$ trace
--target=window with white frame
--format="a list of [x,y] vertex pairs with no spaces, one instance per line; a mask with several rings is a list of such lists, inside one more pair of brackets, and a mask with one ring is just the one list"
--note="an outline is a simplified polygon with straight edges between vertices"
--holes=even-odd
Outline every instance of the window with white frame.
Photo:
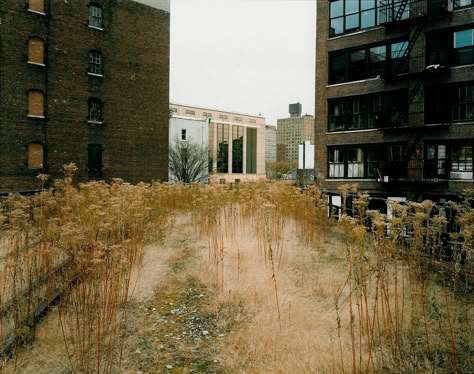
[[343,178],[344,176],[344,165],[343,150],[339,149],[330,149],[328,153],[329,153],[329,177],[332,178]]
[[91,50],[90,52],[89,50],[89,73],[97,75],[102,75],[102,57],[101,52],[95,50]]
[[362,148],[351,148],[346,150],[347,168],[347,178],[360,178],[364,177],[364,153]]
[[103,27],[102,8],[102,7],[96,4],[92,3],[89,6],[89,17],[88,22],[89,20],[89,26],[90,26],[101,29]]
[[[454,146],[452,147],[451,156],[451,171],[455,173],[457,174],[454,177],[458,177],[460,179],[472,179],[473,163],[473,148],[471,144],[463,144],[465,145]],[[466,174],[463,172],[469,172]],[[461,172],[457,173],[456,172]]]

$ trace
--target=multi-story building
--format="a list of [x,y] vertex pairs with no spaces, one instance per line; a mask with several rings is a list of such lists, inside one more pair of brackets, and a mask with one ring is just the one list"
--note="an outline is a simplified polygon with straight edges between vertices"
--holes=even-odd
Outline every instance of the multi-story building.
[[[207,182],[209,173],[209,160],[208,153],[209,133],[208,119],[204,118],[182,118],[175,116],[169,118],[169,161],[170,165],[168,177],[169,182],[185,181],[186,177],[190,182]],[[176,171],[179,177],[176,177]]]
[[266,132],[265,155],[266,161],[274,162],[277,158],[276,151],[276,126],[267,124],[266,127]]
[[209,127],[209,142],[210,172],[216,175],[218,179],[224,182],[247,181],[252,181],[265,178],[265,117],[229,112],[169,103],[170,116],[180,118],[189,118],[208,119]]
[[0,192],[26,190],[37,188],[36,175],[40,173],[50,174],[53,178],[62,176],[61,169],[63,164],[74,162],[78,168],[76,180],[123,178],[129,182],[167,180],[168,138],[169,65],[170,15],[169,0],[148,1],[144,0],[86,0],[64,1],[42,0],[2,0],[0,14]]
[[315,129],[314,120],[314,116],[305,114],[306,115],[301,114],[302,107],[300,103],[290,104],[289,106],[290,118],[277,119],[277,161],[298,162],[298,146],[306,141],[310,141],[311,144],[314,144]]
[[335,205],[340,204],[338,187],[344,184],[358,183],[358,189],[376,197],[413,200],[430,199],[440,202],[457,197],[466,187],[473,187],[474,108],[474,5],[472,0],[392,0],[376,1],[348,0],[317,1],[316,112],[316,169],[324,176],[326,189],[334,195]]

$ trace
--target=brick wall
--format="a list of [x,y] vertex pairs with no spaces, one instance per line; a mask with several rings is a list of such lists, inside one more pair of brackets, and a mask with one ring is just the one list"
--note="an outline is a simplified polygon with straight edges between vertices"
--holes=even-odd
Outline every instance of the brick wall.
[[[107,180],[118,177],[133,182],[167,179],[168,141],[169,63],[169,13],[127,0],[103,0],[103,30],[88,27],[88,1],[45,1],[45,15],[28,11],[28,1],[5,0],[0,11],[2,22],[0,29],[0,93],[1,97],[0,132],[0,191],[32,188],[36,186],[35,175],[41,171],[61,178],[61,165],[73,161],[78,165],[77,181],[88,179],[88,144],[100,144],[102,148],[103,178]],[[45,170],[28,169],[27,148],[31,142],[45,144]],[[28,41],[31,36],[45,41],[45,66],[28,63]],[[44,93],[45,118],[27,117],[29,90],[37,90]],[[88,75],[88,50],[99,50],[102,55],[103,77]],[[102,124],[88,124],[88,100],[93,97],[103,101]]]
[[[317,171],[327,178],[327,146],[344,145],[355,145],[386,144],[398,142],[406,142],[410,136],[414,136],[412,130],[386,131],[382,130],[360,131],[352,131],[333,133],[328,133],[328,98],[336,98],[410,87],[410,80],[398,80],[391,82],[380,79],[369,79],[361,81],[332,85],[328,86],[328,52],[342,50],[398,38],[409,35],[414,30],[414,25],[391,29],[388,33],[385,27],[377,27],[329,39],[329,1],[317,1],[316,73],[316,134],[315,138],[316,144],[315,166]],[[424,133],[422,141],[442,140],[453,141],[463,139],[474,139],[473,124],[454,124],[448,127],[431,128]],[[361,190],[377,193],[396,194],[405,193],[413,187],[408,185],[386,185],[368,180],[336,180],[326,179],[325,187],[330,191],[337,192],[337,187],[346,183],[358,183]],[[462,25],[471,24],[474,17],[474,8],[457,11],[442,19],[427,20],[424,31],[427,32],[441,28],[452,28]],[[452,69],[450,73],[436,82],[445,84],[473,80],[473,66],[464,66]],[[428,192],[434,192],[442,194],[457,194],[465,188],[467,183],[462,181],[450,181],[449,183],[436,185],[426,185],[422,187]],[[409,109],[412,113],[424,110],[424,90],[422,86]],[[424,57],[417,59],[411,59],[410,71],[418,71],[423,69],[425,64]],[[425,42],[425,33],[423,32],[418,39],[413,50],[424,52]],[[414,124],[412,115],[409,120]],[[427,80],[426,85],[432,84]],[[419,68],[416,64],[421,64]]]

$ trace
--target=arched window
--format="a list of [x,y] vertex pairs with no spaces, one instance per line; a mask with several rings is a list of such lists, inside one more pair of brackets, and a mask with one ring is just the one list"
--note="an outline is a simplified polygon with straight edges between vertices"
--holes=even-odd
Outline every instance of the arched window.
[[31,63],[39,64],[43,65],[44,63],[44,42],[42,39],[35,37],[29,39],[28,46],[28,62]]
[[30,143],[28,146],[28,169],[36,169],[43,168],[44,156],[44,149],[43,144],[39,143]]
[[32,11],[40,13],[44,13],[44,0],[29,0],[29,2],[28,9]]
[[44,96],[43,92],[36,90],[31,90],[28,94],[28,115],[33,116],[43,117],[44,115]]

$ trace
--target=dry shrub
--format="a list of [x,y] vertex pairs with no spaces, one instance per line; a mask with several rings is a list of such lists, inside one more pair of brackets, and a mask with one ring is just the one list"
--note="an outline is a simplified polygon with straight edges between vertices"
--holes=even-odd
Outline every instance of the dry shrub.
[[[187,217],[196,234],[207,243],[207,252],[202,252],[196,275],[218,294],[215,310],[227,335],[221,347],[220,359],[231,372],[424,372],[431,371],[466,372],[472,365],[472,334],[474,330],[472,275],[473,222],[472,193],[467,192],[464,202],[450,205],[457,214],[458,230],[450,238],[457,242],[449,261],[440,258],[444,249],[440,231],[447,223],[432,202],[391,205],[392,217],[368,209],[368,195],[361,194],[353,203],[353,216],[342,215],[338,223],[328,220],[326,196],[316,188],[301,190],[285,183],[249,183],[237,185],[187,185],[141,184],[133,186],[116,179],[112,184],[94,182],[73,186],[74,165],[65,168],[65,179],[55,182],[55,189],[31,197],[11,196],[3,201],[0,222],[2,232],[0,274],[0,297],[3,310],[0,333],[4,343],[13,330],[17,341],[27,340],[31,320],[41,304],[61,294],[60,317],[72,368],[83,371],[111,372],[115,361],[120,365],[122,339],[119,331],[127,319],[122,307],[128,299],[132,268],[141,261],[145,242],[158,242],[171,228],[176,215]],[[356,194],[356,185],[341,188],[344,206],[349,193]]]
[[[0,297],[3,317],[0,322],[2,346],[3,353],[10,351],[18,344],[32,337],[32,330],[40,317],[52,302],[61,299],[59,311],[62,330],[72,368],[84,372],[94,369],[98,372],[110,372],[112,364],[120,360],[120,327],[126,317],[120,313],[127,300],[131,280],[130,276],[132,268],[141,261],[145,237],[151,231],[155,237],[168,225],[169,208],[163,204],[160,209],[153,208],[162,198],[152,194],[150,185],[141,184],[133,186],[116,179],[111,185],[101,182],[92,182],[73,187],[72,180],[76,167],[72,163],[64,167],[65,178],[54,182],[55,189],[41,192],[31,197],[11,195],[3,203],[1,228],[4,234],[3,256],[0,260]],[[155,188],[153,192],[158,195],[160,188]]]

